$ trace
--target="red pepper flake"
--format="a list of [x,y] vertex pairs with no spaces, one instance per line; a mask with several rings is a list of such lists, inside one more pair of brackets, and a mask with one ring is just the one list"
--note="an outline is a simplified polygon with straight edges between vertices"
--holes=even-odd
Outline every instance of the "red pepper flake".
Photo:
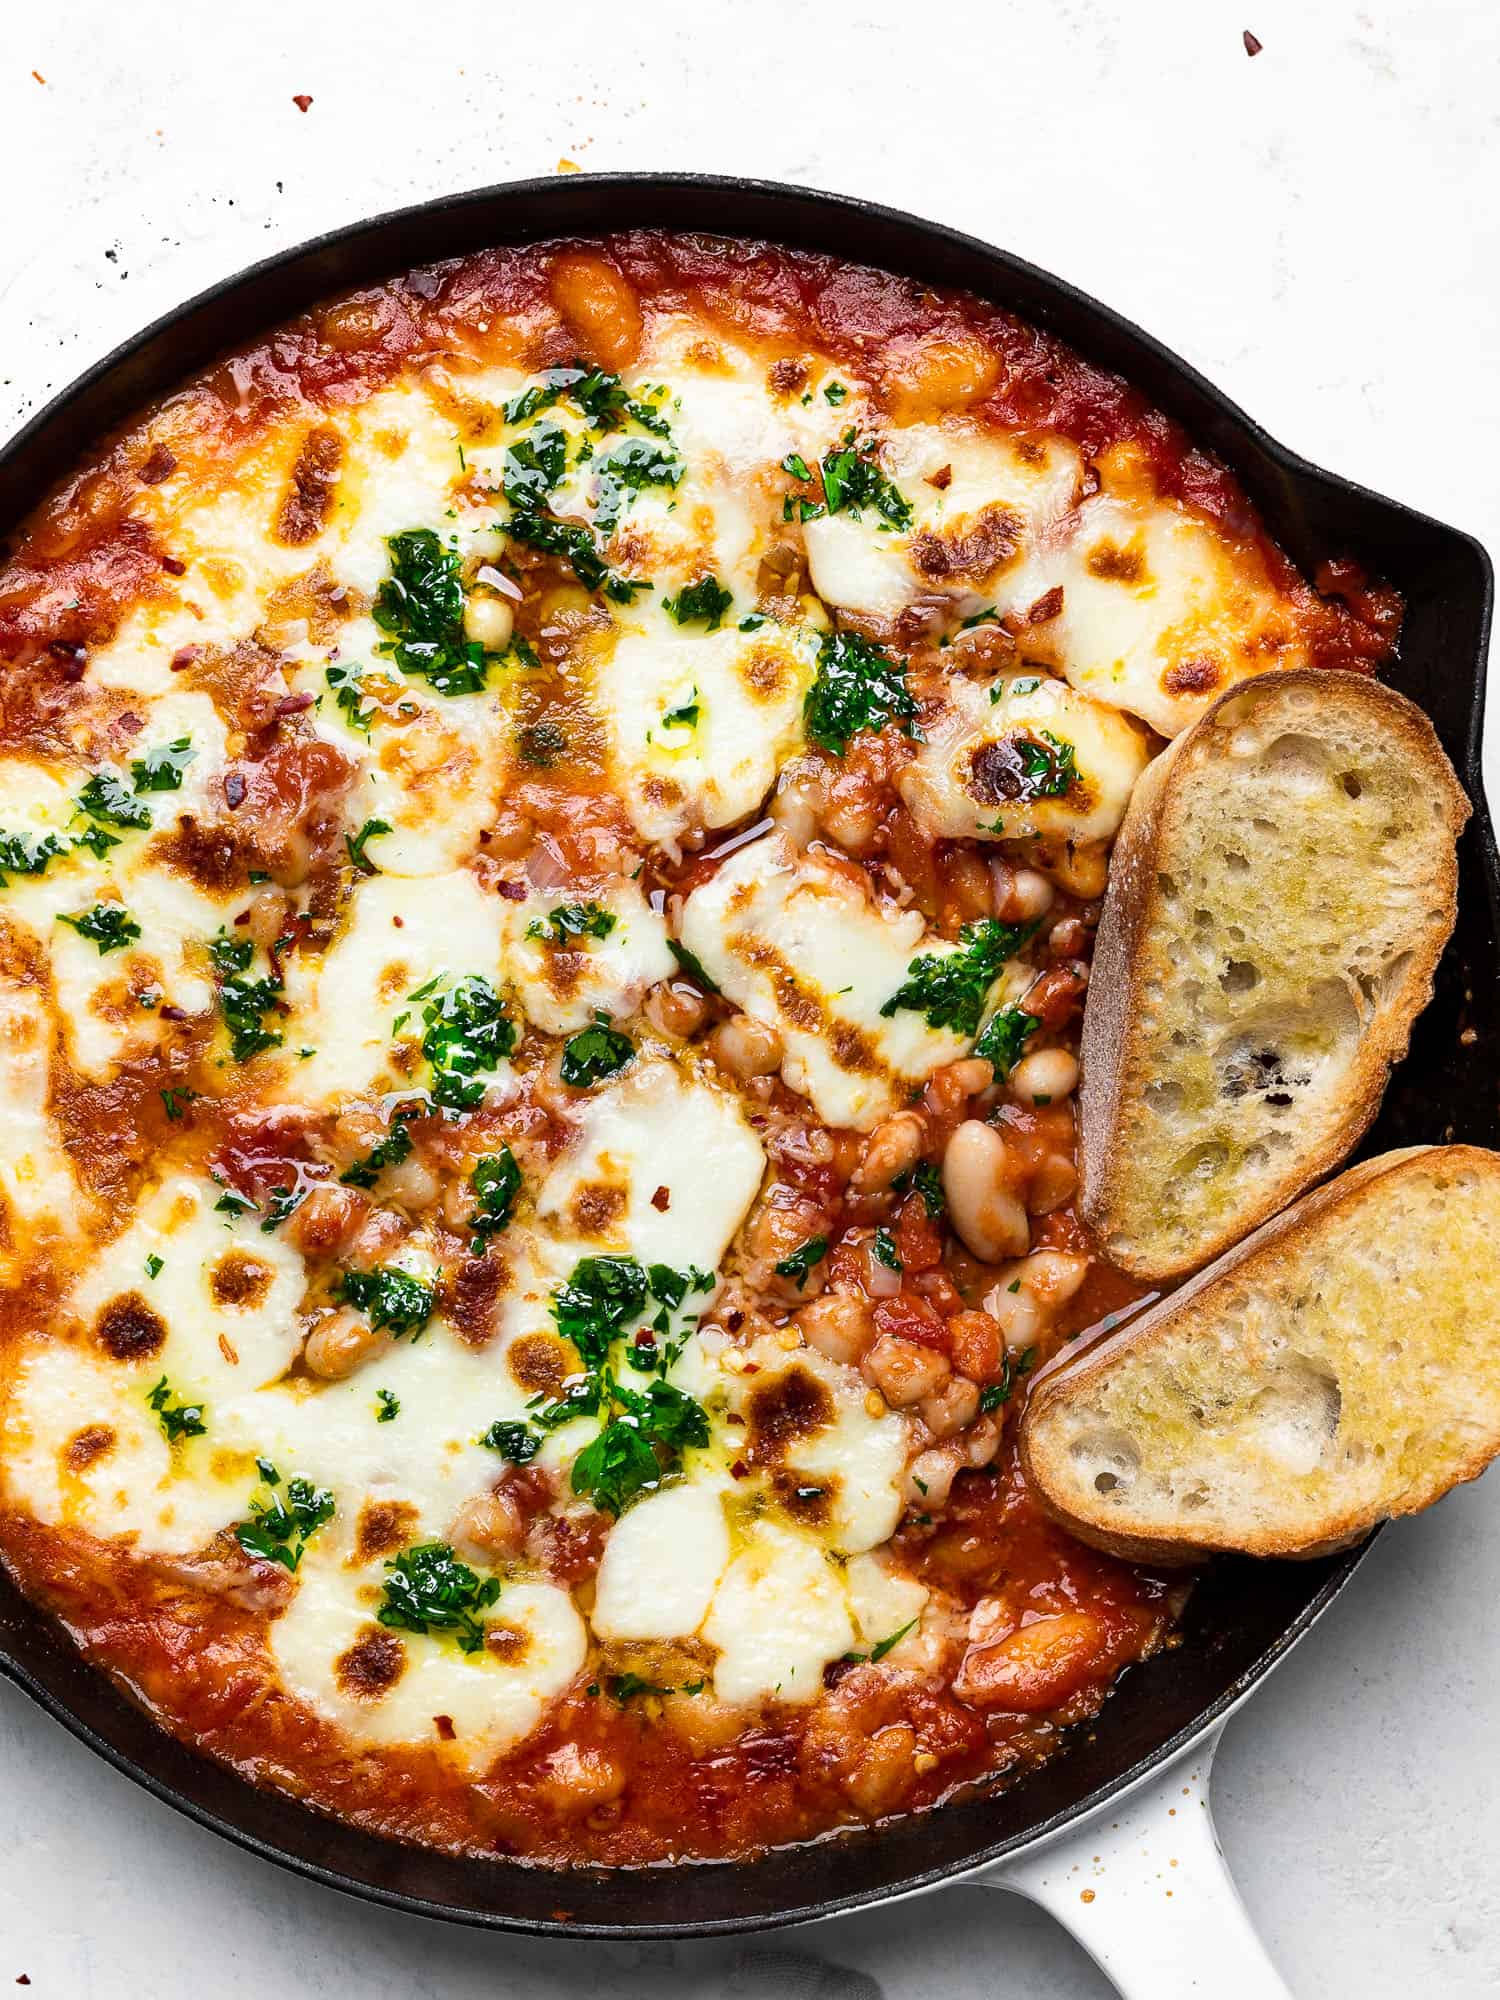
[[179,559],[165,554],[161,559],[161,566],[168,574],[178,577],[186,574],[187,565]]
[[245,798],[247,787],[244,775],[238,772],[231,772],[224,778],[224,793],[227,805],[232,810],[237,809]]
[[282,719],[306,711],[314,706],[315,698],[311,692],[303,691],[290,694],[278,700],[273,710],[273,719]]
[[526,886],[523,882],[506,880],[498,883],[497,888],[498,894],[504,899],[514,901],[525,901],[528,893]]
[[651,1206],[659,1212],[665,1213],[669,1210],[671,1199],[670,1189],[664,1185],[657,1187],[651,1198]]
[[738,1459],[731,1463],[729,1469],[733,1478],[739,1480],[748,1476],[748,1469],[742,1461]]
[[1059,585],[1052,588],[1031,605],[1027,613],[1027,624],[1032,625],[1050,622],[1061,614],[1064,602],[1064,589]]
[[453,1741],[456,1736],[456,1729],[451,1717],[445,1714],[438,1714],[432,1718],[439,1737],[446,1741]]
[[177,1005],[168,1003],[161,1005],[157,1011],[161,1019],[171,1022],[184,1022],[189,1018],[186,1010]]
[[393,927],[400,928],[404,928],[404,918],[398,914],[393,914],[392,919]]
[[173,453],[164,443],[157,441],[153,445],[137,476],[142,483],[153,485],[163,482],[176,469],[177,461]]
[[194,664],[202,649],[195,644],[190,644],[175,652],[169,664],[170,672],[182,672]]
[[144,726],[143,718],[127,710],[116,719],[116,727],[122,734],[132,737],[140,732]]
[[938,491],[944,491],[951,485],[953,474],[951,465],[944,465],[926,478],[926,483]]
[[[46,79],[42,76],[40,72],[33,68],[30,73],[34,80],[45,87],[46,83]],[[22,1984],[30,1984],[29,1978],[24,1975],[16,1982]]]
[[248,924],[250,919],[250,911],[247,909],[234,916],[233,922],[235,926],[244,926]]
[[[295,94],[291,100],[304,115],[309,109],[313,102],[312,96],[307,94]],[[449,1734],[453,1733],[450,1726]]]
[[1247,56],[1253,58],[1261,52],[1264,45],[1254,33],[1247,28],[1243,32],[1242,39]]

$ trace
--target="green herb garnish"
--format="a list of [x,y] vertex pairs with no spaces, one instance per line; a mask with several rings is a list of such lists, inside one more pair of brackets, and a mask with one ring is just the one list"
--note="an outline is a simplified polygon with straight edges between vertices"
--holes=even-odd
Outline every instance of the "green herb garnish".
[[[485,1087],[478,1074],[496,1069],[515,1049],[519,1031],[507,1015],[497,993],[482,976],[471,973],[448,990],[428,999],[423,1011],[425,1030],[420,1049],[436,1074],[432,1094],[436,1104],[451,1110],[470,1109],[482,1100]],[[412,998],[424,998],[430,989],[425,988]]]
[[877,1261],[890,1270],[899,1273],[905,1269],[890,1232],[883,1227],[876,1230],[873,1241],[874,1253]]
[[81,936],[95,943],[101,956],[121,949],[142,936],[141,928],[120,905],[98,903],[89,910],[76,916],[59,915],[57,921],[71,927]]
[[815,1235],[806,1240],[786,1257],[778,1261],[774,1267],[777,1274],[784,1277],[796,1279],[799,1291],[804,1288],[813,1268],[825,1255],[828,1247],[827,1238],[821,1235]]
[[588,937],[604,940],[615,928],[618,920],[614,914],[596,903],[590,902],[557,906],[545,917],[532,920],[527,926],[526,937],[561,945],[571,938]]
[[264,1051],[281,1045],[283,1036],[264,1028],[264,1016],[279,1006],[283,980],[275,972],[260,978],[247,977],[255,948],[250,938],[235,939],[222,930],[209,946],[211,959],[219,978],[221,1010],[235,1060],[245,1062]]
[[909,961],[907,981],[879,1009],[887,1019],[903,1008],[922,1013],[931,1028],[949,1028],[969,1038],[977,1034],[989,990],[1007,962],[1033,932],[1036,924],[1014,926],[989,918],[962,927],[958,949],[944,953],[927,952]]
[[350,863],[358,873],[373,875],[380,872],[375,863],[369,859],[366,851],[368,842],[373,838],[390,833],[393,829],[390,823],[378,818],[373,817],[366,819],[356,834],[345,836],[345,846]]
[[733,596],[713,574],[686,586],[675,595],[663,598],[663,607],[679,626],[702,622],[710,632],[718,630],[725,614],[733,607]]
[[[315,1488],[306,1478],[294,1477],[288,1481],[284,1495],[273,1491],[267,1500],[252,1499],[250,1520],[238,1524],[234,1531],[239,1544],[248,1554],[280,1565],[295,1573],[310,1538],[334,1515],[335,1503],[331,1490]],[[263,1479],[273,1490],[281,1483],[275,1467],[264,1460],[258,1460]]]
[[595,1024],[573,1036],[565,1043],[559,1072],[564,1083],[576,1088],[587,1087],[617,1073],[631,1061],[635,1052],[629,1037],[611,1027],[607,1014],[596,1014]]
[[451,1635],[462,1652],[470,1655],[483,1649],[485,1634],[477,1614],[495,1603],[501,1588],[498,1577],[483,1578],[457,1558],[450,1544],[435,1542],[408,1549],[384,1565],[389,1573],[375,1617],[383,1626],[424,1634],[435,1632]]
[[405,674],[426,681],[438,694],[449,697],[483,691],[486,684],[487,655],[482,645],[463,636],[464,597],[459,553],[443,544],[431,529],[406,530],[387,538],[392,571],[378,588],[372,609],[374,622],[387,637],[376,646],[381,655],[392,659]]
[[498,1154],[478,1159],[469,1182],[476,1202],[475,1212],[468,1221],[475,1238],[473,1248],[482,1250],[484,1238],[504,1230],[510,1221],[516,1199],[522,1186],[521,1172],[510,1147],[505,1145]]
[[905,685],[906,661],[893,659],[856,632],[840,631],[822,636],[815,680],[804,701],[804,721],[809,736],[823,748],[842,757],[855,733],[878,730],[893,720],[899,722],[908,735],[913,735],[917,704]]
[[172,1393],[165,1374],[147,1395],[148,1406],[156,1413],[161,1430],[169,1443],[176,1443],[184,1439],[205,1435],[207,1428],[204,1418],[204,1407],[200,1404],[172,1404]]
[[507,1462],[521,1464],[529,1463],[541,1448],[542,1438],[522,1421],[497,1420],[478,1439],[481,1444],[495,1451]]
[[829,515],[846,512],[857,519],[865,507],[873,508],[892,528],[905,530],[913,521],[913,508],[890,479],[881,470],[875,458],[876,442],[870,439],[856,444],[851,430],[840,449],[825,456],[822,461],[824,488]]
[[131,762],[131,772],[136,793],[171,792],[181,788],[186,767],[197,758],[189,737],[183,737],[147,752],[144,758]]
[[377,1409],[376,1422],[387,1423],[395,1420],[400,1410],[399,1398],[387,1388],[379,1388],[376,1392]]
[[998,1009],[985,1024],[975,1043],[973,1053],[991,1063],[997,1081],[1004,1081],[1021,1056],[1026,1039],[1041,1025],[1038,1019],[1017,1006],[1009,1005]]
[[436,1287],[395,1266],[382,1266],[369,1271],[344,1271],[336,1295],[365,1314],[375,1331],[388,1330],[398,1338],[421,1333],[436,1306]]

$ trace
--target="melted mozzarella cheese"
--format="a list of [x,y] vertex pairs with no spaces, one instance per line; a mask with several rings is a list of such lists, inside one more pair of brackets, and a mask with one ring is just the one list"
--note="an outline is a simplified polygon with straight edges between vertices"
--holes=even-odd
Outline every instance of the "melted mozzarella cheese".
[[55,1236],[73,1234],[88,1213],[50,1111],[52,1020],[36,989],[0,979],[0,1226],[0,1273],[10,1280],[17,1276],[27,1256]]
[[594,693],[609,726],[616,783],[640,834],[653,842],[676,839],[691,827],[710,829],[729,825],[753,812],[773,786],[780,764],[802,746],[801,708],[815,668],[815,635],[766,624],[750,634],[731,629],[686,638],[647,631],[623,634],[598,672]]
[[749,1013],[776,1026],[786,1049],[781,1073],[788,1086],[807,1096],[825,1123],[867,1131],[895,1107],[909,1085],[963,1054],[968,1044],[950,1031],[928,1028],[921,1013],[903,1008],[887,1018],[879,1011],[903,983],[910,961],[919,953],[946,954],[956,947],[926,936],[920,914],[877,908],[850,877],[772,834],[735,854],[685,901],[681,938],[722,990]]
[[731,1704],[751,1704],[765,1700],[804,1705],[819,1696],[824,1667],[852,1647],[856,1632],[838,1570],[819,1544],[768,1521],[758,1523],[745,1550],[733,1561],[720,1584],[702,1632],[718,1652],[713,1679],[717,1698]]
[[865,1553],[854,1556],[845,1567],[845,1582],[861,1648],[887,1647],[882,1657],[890,1657],[897,1666],[907,1663],[902,1655],[915,1656],[919,1634],[907,1631],[892,1647],[886,1643],[921,1616],[931,1596],[926,1586],[897,1570],[881,1556]]
[[620,1019],[635,1012],[650,987],[673,976],[677,969],[662,917],[648,905],[638,883],[624,877],[590,892],[588,898],[616,919],[605,938],[571,937],[554,944],[550,931],[540,938],[528,935],[533,924],[543,927],[562,899],[559,892],[531,892],[526,901],[505,903],[507,972],[529,1021],[546,1033],[565,1035],[585,1027],[600,1010]]
[[1040,590],[1062,586],[1062,610],[1056,619],[1027,633],[1027,651],[1052,663],[1083,693],[1137,715],[1169,738],[1188,725],[1232,683],[1270,668],[1303,665],[1307,654],[1294,608],[1272,582],[1256,545],[1234,540],[1190,510],[1155,496],[1143,471],[1121,452],[1105,463],[1105,488],[1079,509],[1074,530],[1035,568]]
[[598,1573],[591,1624],[598,1637],[608,1640],[670,1640],[690,1637],[704,1621],[717,1586],[730,1560],[730,1538],[723,1507],[722,1486],[716,1481],[699,1481],[666,1488],[638,1503],[613,1526]]
[[[531,1734],[551,1701],[577,1676],[588,1652],[585,1627],[569,1595],[555,1585],[541,1580],[510,1582],[483,1621],[492,1642],[468,1655],[442,1635],[389,1631],[374,1621],[381,1571],[347,1569],[329,1550],[305,1559],[292,1605],[270,1626],[270,1648],[287,1689],[358,1742],[382,1745],[418,1745],[437,1750],[470,1776],[478,1776],[496,1756]],[[372,1673],[367,1650],[373,1640],[379,1665]]]
[[1035,443],[981,435],[957,426],[916,425],[889,431],[881,444],[880,465],[913,509],[910,528],[894,531],[873,508],[827,515],[806,522],[804,533],[814,589],[830,604],[882,620],[892,619],[918,596],[940,595],[961,611],[989,601],[1007,610],[1016,602],[1029,553],[1075,502],[1082,467],[1076,448],[1057,440]]
[[[947,838],[1106,840],[1114,836],[1149,752],[1146,734],[1115,710],[1074,693],[1065,682],[1031,672],[1009,674],[987,685],[955,676],[945,690],[941,714],[924,720],[925,744],[898,780],[903,798],[928,833]],[[1026,747],[1035,745],[1044,767],[1040,785],[1027,777]],[[1060,796],[1046,796],[1046,787],[1064,782]],[[1060,768],[1068,750],[1074,754],[1065,772]]]
[[97,1536],[129,1538],[144,1551],[170,1556],[193,1554],[244,1513],[247,1489],[254,1481],[254,1469],[234,1461],[220,1477],[214,1445],[204,1436],[169,1446],[146,1399],[155,1377],[148,1369],[123,1365],[83,1345],[53,1339],[31,1347],[19,1362],[0,1429],[0,1483],[37,1518],[52,1525],[82,1528]]
[[720,1085],[683,1073],[672,1062],[640,1059],[617,1083],[590,1099],[573,1146],[551,1172],[537,1199],[537,1217],[550,1224],[565,1247],[564,1253],[627,1252],[646,1265],[657,1261],[679,1269],[715,1270],[761,1185],[765,1153],[736,1099]]
[[[497,986],[501,979],[505,904],[482,889],[473,873],[459,870],[430,878],[372,877],[358,884],[346,927],[318,962],[300,952],[287,965],[287,995],[295,1016],[286,1033],[287,1049],[310,1045],[313,1055],[288,1066],[288,1087],[304,1102],[409,1086],[423,1068],[415,1053],[422,1034],[422,1004],[409,997],[434,979],[479,974]],[[408,1018],[398,1035],[392,1024],[403,1012]]]

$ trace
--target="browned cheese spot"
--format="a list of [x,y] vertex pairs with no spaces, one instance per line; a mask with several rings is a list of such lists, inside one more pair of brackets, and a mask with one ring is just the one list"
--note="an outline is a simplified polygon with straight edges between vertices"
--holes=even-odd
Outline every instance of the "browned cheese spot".
[[301,546],[315,539],[324,526],[332,509],[334,493],[343,457],[343,443],[337,432],[321,424],[309,430],[304,438],[278,513],[275,531],[278,540],[289,546]]
[[418,1514],[416,1508],[404,1501],[367,1501],[361,1509],[356,1528],[355,1561],[362,1564],[393,1554],[407,1545],[417,1530]]
[[786,1467],[778,1467],[771,1476],[772,1491],[783,1511],[798,1524],[813,1527],[825,1525],[830,1520],[840,1481],[835,1474],[807,1475]]
[[132,1362],[149,1358],[159,1352],[165,1341],[167,1329],[162,1319],[140,1294],[134,1292],[112,1299],[101,1311],[96,1327],[97,1338],[104,1349],[112,1358],[124,1362]]
[[342,623],[368,609],[369,600],[363,592],[339,582],[326,562],[320,561],[310,569],[274,587],[266,600],[262,631],[274,632],[278,626],[301,623],[306,627],[308,639],[314,644],[331,645],[336,641]]
[[579,1234],[592,1238],[602,1237],[623,1217],[628,1204],[627,1189],[616,1183],[586,1183],[577,1190],[570,1204],[569,1216]]
[[508,1665],[517,1665],[526,1658],[531,1648],[531,1635],[523,1628],[498,1623],[487,1625],[485,1639],[486,1649],[499,1660]]
[[1023,523],[1019,516],[996,502],[985,506],[962,532],[923,531],[912,538],[910,547],[913,564],[927,580],[961,579],[980,584],[1014,556],[1022,543]]
[[1203,657],[1176,663],[1162,677],[1163,690],[1171,694],[1195,694],[1208,692],[1220,684],[1223,670],[1214,659]]
[[510,1265],[494,1248],[487,1257],[466,1259],[444,1287],[442,1305],[444,1314],[465,1345],[475,1349],[486,1347],[496,1331],[496,1310],[500,1296],[511,1280]]
[[781,357],[772,363],[768,372],[768,385],[774,395],[787,397],[802,391],[808,381],[808,370],[805,361],[792,357]]
[[210,1292],[218,1305],[247,1310],[260,1305],[268,1294],[274,1275],[270,1266],[242,1250],[230,1250],[218,1259],[210,1274]]
[[788,662],[772,648],[761,646],[754,649],[740,670],[744,680],[757,696],[768,700],[776,696],[783,690],[789,675]]
[[335,1677],[341,1692],[349,1699],[375,1701],[387,1695],[400,1679],[406,1664],[405,1646],[393,1633],[373,1624],[364,1629],[359,1637],[335,1662]]
[[67,1469],[74,1473],[81,1473],[109,1453],[116,1443],[116,1432],[105,1424],[94,1424],[81,1429],[68,1442],[64,1453]]
[[505,1357],[513,1378],[521,1388],[533,1393],[557,1394],[578,1366],[577,1358],[570,1345],[552,1333],[541,1331],[521,1336],[512,1343]]
[[1146,579],[1147,571],[1144,557],[1140,550],[1123,548],[1105,539],[1090,551],[1086,559],[1086,566],[1090,574],[1100,579],[1129,583],[1139,583]]
[[[1053,745],[1022,730],[981,744],[971,753],[966,784],[968,795],[983,805],[1032,801],[1039,798],[1065,797],[1078,804],[1088,790],[1076,768],[1072,770],[1065,795],[1049,789],[1056,782],[1057,754]],[[1024,758],[1019,746],[1026,743],[1031,754]],[[1043,767],[1040,771],[1033,768],[1039,761]]]
[[761,1464],[784,1457],[791,1445],[818,1432],[834,1421],[833,1397],[820,1379],[804,1366],[795,1363],[783,1373],[752,1385],[746,1404],[749,1455]]

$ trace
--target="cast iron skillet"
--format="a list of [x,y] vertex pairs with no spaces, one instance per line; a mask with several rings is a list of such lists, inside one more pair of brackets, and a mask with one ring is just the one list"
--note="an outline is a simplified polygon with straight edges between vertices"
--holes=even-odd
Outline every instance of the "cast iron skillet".
[[[1206,380],[1137,327],[1060,280],[982,242],[889,208],[777,184],[703,176],[617,174],[523,181],[419,205],[335,232],[232,277],[157,322],[67,388],[0,453],[0,528],[12,524],[106,431],[216,356],[327,295],[488,246],[643,226],[771,239],[971,290],[1051,330],[1092,360],[1121,372],[1237,472],[1281,544],[1309,572],[1324,555],[1350,553],[1401,588],[1408,606],[1400,659],[1386,676],[1429,713],[1476,806],[1460,848],[1460,917],[1435,990],[1363,1151],[1448,1139],[1500,1145],[1500,1113],[1472,1080],[1500,1068],[1500,999],[1495,942],[1500,866],[1481,788],[1480,745],[1492,578],[1486,552],[1468,536],[1313,467],[1273,441]],[[999,1796],[744,1864],[561,1876],[508,1862],[459,1860],[368,1836],[244,1781],[176,1743],[80,1658],[64,1634],[0,1576],[0,1669],[78,1737],[159,1798],[250,1850],[331,1886],[428,1916],[513,1930],[591,1936],[700,1936],[800,1922],[928,1886],[1013,1853],[1095,1808],[1159,1766],[1233,1706],[1315,1621],[1353,1572],[1364,1550],[1306,1564],[1219,1562],[1192,1593],[1181,1646],[1128,1673],[1094,1725],[1040,1771]]]

